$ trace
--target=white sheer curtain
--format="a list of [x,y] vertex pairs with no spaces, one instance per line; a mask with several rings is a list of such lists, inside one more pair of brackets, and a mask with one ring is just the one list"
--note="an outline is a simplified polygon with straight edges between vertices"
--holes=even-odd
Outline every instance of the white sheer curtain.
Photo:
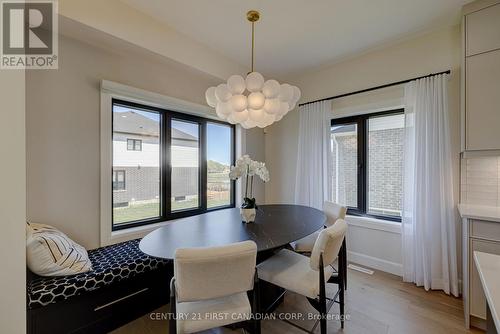
[[451,152],[447,92],[447,75],[439,75],[409,82],[405,87],[405,123],[403,203],[402,232],[403,281],[412,282],[427,289],[443,290],[448,294],[459,295],[458,285],[456,241],[456,220],[453,195],[453,169]]
[[330,149],[330,131],[331,109],[331,101],[321,101],[300,107],[299,115],[300,119],[299,124],[299,134],[298,153],[296,173],[295,202],[298,204],[310,206],[320,209],[322,209],[324,201],[330,197],[331,189],[330,175],[331,171]]

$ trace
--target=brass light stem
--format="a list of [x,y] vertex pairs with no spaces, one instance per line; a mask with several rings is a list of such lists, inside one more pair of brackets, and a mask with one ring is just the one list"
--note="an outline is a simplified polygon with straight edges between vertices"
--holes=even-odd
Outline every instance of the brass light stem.
[[255,44],[254,40],[255,32],[255,22],[256,22],[260,19],[260,15],[259,11],[251,10],[247,12],[247,20],[251,22],[252,24],[252,30],[251,53],[252,51],[251,60],[251,72],[255,71],[254,70],[254,48]]
[[254,70],[254,22],[252,22],[252,41],[251,54],[252,52],[251,61],[251,72],[255,71]]

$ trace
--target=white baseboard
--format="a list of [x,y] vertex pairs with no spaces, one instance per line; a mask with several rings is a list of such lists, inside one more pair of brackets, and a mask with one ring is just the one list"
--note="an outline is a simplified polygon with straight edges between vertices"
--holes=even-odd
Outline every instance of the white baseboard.
[[[402,277],[402,264],[397,263],[377,258],[356,252],[348,251],[348,262],[356,264],[374,269],[385,272],[390,273]],[[460,277],[458,281],[459,289],[459,293],[463,296],[463,282]]]
[[402,276],[402,264],[393,262],[363,254],[350,251],[348,251],[348,262],[352,262],[360,265],[372,268],[378,270],[393,274],[398,276]]

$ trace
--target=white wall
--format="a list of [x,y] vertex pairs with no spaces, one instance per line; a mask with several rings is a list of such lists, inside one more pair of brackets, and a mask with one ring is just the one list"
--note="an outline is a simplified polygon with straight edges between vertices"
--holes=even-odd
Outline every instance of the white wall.
[[100,81],[105,79],[149,91],[204,105],[206,88],[219,84],[220,80],[207,74],[99,32],[90,30],[85,27],[67,27],[67,21],[61,33],[78,32],[78,38],[85,38],[85,42],[72,38],[61,36],[59,46],[59,69],[55,71],[30,71],[26,78],[27,156],[27,215],[29,220],[54,225],[89,249],[99,247],[100,225],[100,141]]
[[[449,92],[451,120],[452,146],[454,159],[455,201],[458,201],[459,178],[460,126],[459,102],[460,88],[460,26],[455,26],[394,44],[350,59],[325,68],[320,68],[299,76],[288,78],[290,82],[296,85],[302,90],[303,102],[350,92],[450,69],[452,73],[449,83]],[[270,169],[271,180],[266,186],[266,203],[292,203],[294,199],[295,187],[295,175],[297,155],[298,125],[298,110],[294,110],[283,119],[270,127],[266,136],[266,162]],[[400,248],[396,248],[401,237],[391,232],[378,231],[376,237],[373,231],[361,231],[359,227],[351,229],[349,238],[353,240],[348,249],[352,252],[372,256],[384,263],[384,261],[401,261],[397,258],[392,258],[387,255],[400,253]],[[400,104],[401,88],[394,88],[362,96],[358,96],[335,101],[333,113],[334,117],[344,116]],[[382,103],[377,106],[377,93]],[[361,247],[371,245],[377,239],[376,245],[366,248]]]
[[401,233],[400,224],[395,222],[383,222],[369,219],[369,218],[349,216],[347,219],[349,226],[347,237],[348,253],[348,257],[349,261],[397,275],[402,276]]
[[26,332],[26,286],[25,279],[26,275],[25,238],[26,205],[25,126],[25,73],[21,70],[0,70],[0,100],[2,104],[0,111],[0,144],[0,155],[3,159],[0,168],[0,183],[2,191],[0,191],[0,225],[2,229],[2,240],[0,244],[0,261],[1,265],[0,276],[0,333],[18,334]]
[[[246,135],[245,152],[244,154],[248,154],[254,160],[261,161],[265,161],[265,135],[263,130],[259,128],[254,128],[246,131]],[[266,202],[265,195],[265,189],[266,185],[258,178],[254,178],[253,194],[256,200],[257,204],[263,204]]]

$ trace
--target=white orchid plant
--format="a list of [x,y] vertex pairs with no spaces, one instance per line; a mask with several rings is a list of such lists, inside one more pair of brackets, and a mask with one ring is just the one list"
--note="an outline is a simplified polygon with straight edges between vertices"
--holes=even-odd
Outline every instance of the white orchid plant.
[[267,182],[269,181],[269,172],[265,165],[265,163],[252,160],[248,155],[244,155],[237,159],[235,165],[230,167],[230,171],[229,176],[231,180],[236,180],[240,178],[245,178],[245,196],[241,207],[246,209],[257,208],[255,200],[253,196],[253,184],[254,176],[258,176],[262,181]]

